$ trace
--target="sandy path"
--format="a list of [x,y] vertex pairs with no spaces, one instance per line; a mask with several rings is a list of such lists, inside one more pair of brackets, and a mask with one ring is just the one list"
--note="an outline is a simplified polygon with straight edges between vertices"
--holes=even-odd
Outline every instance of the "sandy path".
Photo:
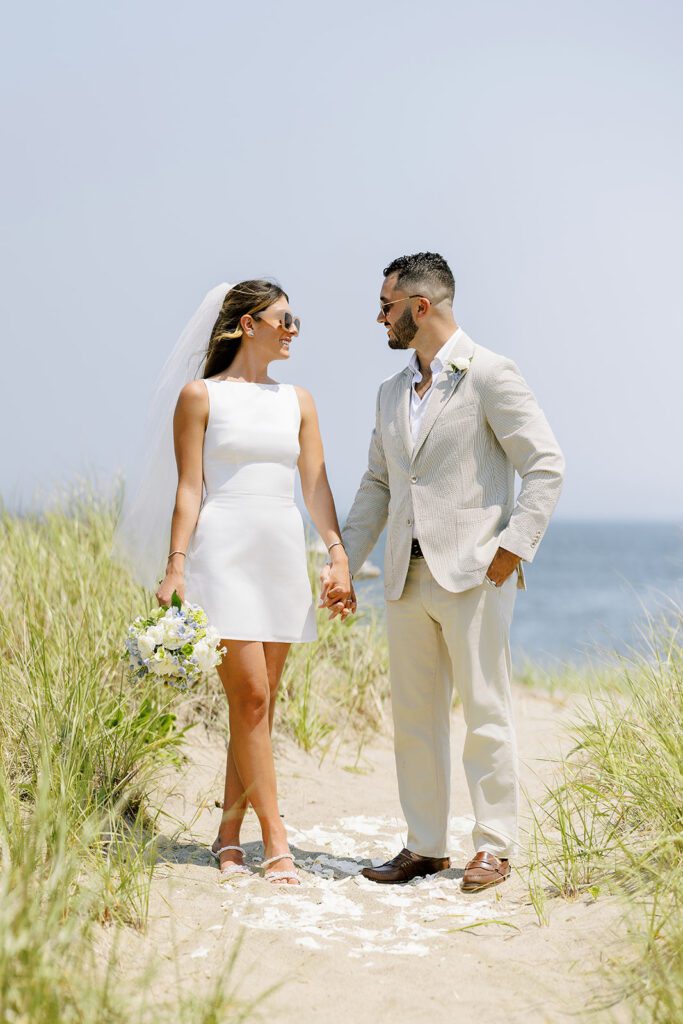
[[[213,806],[222,789],[225,750],[217,738],[206,738],[197,728],[187,750],[191,761],[164,802],[164,809],[178,821],[177,836],[169,818],[153,883],[148,933],[127,938],[122,967],[142,964],[154,949],[164,965],[151,987],[163,993],[178,983],[199,993],[210,986],[240,934],[244,937],[235,973],[240,979],[239,996],[250,999],[278,982],[280,986],[261,1005],[259,1014],[280,1024],[345,1021],[357,1024],[397,1021],[556,1022],[580,1011],[599,985],[594,972],[611,949],[609,929],[619,910],[609,901],[552,904],[550,928],[539,927],[519,874],[498,890],[469,897],[459,891],[459,879],[470,852],[470,808],[460,761],[463,732],[461,715],[453,715],[453,771],[452,870],[405,886],[379,886],[360,877],[358,860],[380,862],[403,846],[403,823],[396,787],[390,739],[382,738],[366,749],[358,769],[342,753],[321,763],[286,741],[277,743],[282,808],[304,883],[299,891],[274,888],[258,877],[222,883],[205,847],[215,835],[220,812]],[[550,769],[543,759],[559,753],[562,722],[570,712],[551,699],[520,691],[516,701],[523,783],[530,793],[539,793]],[[255,818],[249,815],[243,838],[250,864],[262,855]],[[506,922],[462,931],[466,925],[491,920]]]

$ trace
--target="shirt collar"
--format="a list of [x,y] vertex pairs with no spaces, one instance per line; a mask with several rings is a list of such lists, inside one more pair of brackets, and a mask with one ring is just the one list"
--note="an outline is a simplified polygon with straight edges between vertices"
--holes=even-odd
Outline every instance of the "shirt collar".
[[[458,341],[459,337],[462,332],[462,328],[458,327],[452,336],[450,336],[435,356],[431,363],[432,374],[434,378],[442,371],[452,349]],[[408,365],[413,375],[413,381],[418,382],[422,380],[422,374],[420,370],[416,352],[414,350]]]

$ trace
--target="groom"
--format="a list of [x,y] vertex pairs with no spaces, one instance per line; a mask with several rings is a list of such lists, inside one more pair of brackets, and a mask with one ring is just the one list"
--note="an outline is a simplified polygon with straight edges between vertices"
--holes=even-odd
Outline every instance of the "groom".
[[[400,797],[408,826],[407,847],[380,867],[363,869],[364,877],[383,883],[400,883],[450,867],[447,846],[450,799],[449,719],[453,683],[461,697],[466,727],[463,761],[474,813],[474,856],[465,867],[462,889],[475,892],[506,880],[516,845],[518,792],[515,736],[511,700],[509,631],[517,588],[525,589],[521,561],[532,562],[562,489],[564,460],[547,420],[513,361],[473,342],[453,318],[454,278],[446,261],[436,253],[398,257],[385,269],[377,321],[386,327],[389,348],[414,351],[407,366],[380,385],[367,466],[342,534],[352,574],[361,567],[388,521],[384,572],[396,762]],[[338,599],[324,587],[325,606],[341,611]],[[521,491],[514,501],[515,470],[521,478]]]

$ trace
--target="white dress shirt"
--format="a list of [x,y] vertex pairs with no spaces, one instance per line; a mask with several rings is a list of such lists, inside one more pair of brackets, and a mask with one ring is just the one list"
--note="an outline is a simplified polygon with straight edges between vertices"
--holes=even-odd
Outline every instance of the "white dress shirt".
[[[409,366],[413,373],[409,414],[412,439],[414,446],[419,435],[429,399],[433,394],[437,377],[443,370],[452,349],[458,341],[459,336],[462,332],[462,328],[458,327],[437,353],[430,365],[432,373],[432,382],[428,390],[419,398],[417,391],[417,385],[423,380],[423,375],[420,370],[416,351],[412,355]],[[413,522],[413,539],[417,538],[416,526]]]
[[462,328],[458,327],[454,334],[447,340],[435,356],[430,365],[432,372],[432,382],[429,388],[420,398],[417,393],[417,385],[422,381],[423,376],[420,370],[416,351],[412,355],[409,366],[413,374],[411,391],[410,412],[410,422],[413,445],[417,440],[428,402],[433,393],[437,377],[444,367],[452,348],[457,342],[459,336],[462,332]]

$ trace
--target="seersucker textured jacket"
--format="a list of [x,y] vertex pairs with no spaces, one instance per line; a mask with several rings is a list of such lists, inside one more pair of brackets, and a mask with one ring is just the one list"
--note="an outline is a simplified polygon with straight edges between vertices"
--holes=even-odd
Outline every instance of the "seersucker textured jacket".
[[[455,372],[447,366],[435,380],[419,436],[413,446],[409,420],[409,407],[412,373],[408,367],[382,383],[377,396],[376,421],[370,444],[368,463],[342,533],[352,574],[358,571],[375,544],[384,526],[388,524],[384,571],[385,599],[397,600],[403,591],[410,558],[414,524],[429,570],[441,586],[454,593],[479,585],[499,545],[519,555],[524,561],[532,562],[560,494],[564,472],[564,458],[545,416],[513,361],[476,344],[463,331],[448,359],[469,358],[469,369]],[[514,496],[515,470],[521,478],[521,487],[516,503]]]

